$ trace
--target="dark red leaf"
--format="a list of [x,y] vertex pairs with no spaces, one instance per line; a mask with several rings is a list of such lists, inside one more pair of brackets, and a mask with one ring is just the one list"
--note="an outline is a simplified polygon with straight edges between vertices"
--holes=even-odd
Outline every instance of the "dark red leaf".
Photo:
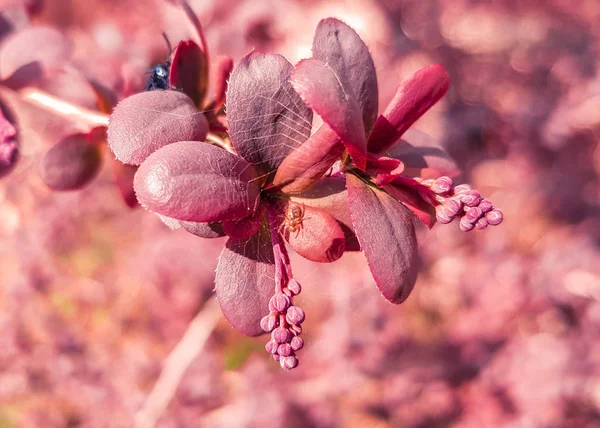
[[178,90],[181,90],[190,97],[196,106],[200,107],[206,94],[208,81],[207,80],[208,73],[206,69],[208,66],[205,55],[198,45],[191,39],[186,41],[181,41],[175,48],[169,72],[169,80],[170,86]]
[[369,153],[367,164],[367,173],[371,176],[376,178],[376,183],[379,187],[392,181],[403,173],[405,168],[404,163],[397,159],[373,154]]
[[102,160],[101,146],[97,142],[90,139],[88,134],[76,134],[67,137],[57,143],[47,152],[42,161],[40,171],[40,176],[42,180],[47,186],[53,190],[76,190],[85,186],[98,174]]
[[230,137],[237,152],[249,162],[257,166],[264,173],[274,172],[286,156],[303,143],[310,136],[312,124],[312,112],[302,101],[289,82],[292,65],[281,55],[268,55],[252,52],[241,60],[231,74],[228,87],[226,106]]
[[316,184],[331,167],[340,157],[345,149],[338,136],[330,127],[325,124],[303,144],[294,150],[290,155],[285,158],[278,169],[273,182],[275,186],[279,186],[284,193],[291,194],[296,194],[304,191]]
[[224,103],[226,98],[226,94],[228,82],[231,73],[233,69],[233,60],[228,57],[219,57],[217,60],[217,64],[215,78],[215,104],[214,106],[215,110],[219,110]]
[[157,213],[180,220],[207,222],[242,219],[254,213],[258,203],[260,188],[253,169],[245,160],[216,146],[199,142],[177,142],[161,148],[148,157],[136,173],[134,185],[139,202],[148,209]]
[[378,287],[385,298],[393,303],[400,303],[406,299],[414,287],[418,271],[417,243],[412,215],[405,207],[383,191],[370,186],[354,175],[348,173],[347,178],[348,195],[351,213],[357,237],[364,252],[372,274]]
[[407,129],[438,101],[444,96],[448,89],[450,82],[448,74],[441,65],[434,64],[420,70],[400,83],[392,100],[382,115],[379,116],[369,139],[368,146],[370,152],[378,153],[389,147],[402,136]]
[[302,218],[300,224],[291,230],[284,226],[284,236],[292,248],[300,255],[312,261],[324,263],[332,262],[337,260],[342,256],[345,246],[345,237],[343,231],[333,216],[322,210],[308,206],[303,206],[294,202],[290,202],[288,206],[288,213],[290,209],[290,204],[296,206],[302,213]]
[[135,193],[133,185],[135,173],[137,172],[138,166],[124,164],[119,161],[114,159],[111,156],[114,171],[115,183],[120,192],[124,202],[131,208],[133,208],[139,205]]
[[378,88],[375,68],[371,56],[367,47],[354,30],[341,21],[334,18],[328,18],[321,21],[317,27],[313,42],[313,57],[326,63],[345,83],[345,89],[351,91],[358,102],[362,116],[367,136],[372,128],[377,116],[378,108]]
[[215,279],[215,287],[218,300],[224,315],[234,328],[249,336],[257,336],[265,333],[260,326],[260,319],[269,313],[268,303],[275,290],[274,278],[275,274],[274,257],[268,230],[264,226],[260,231],[247,240],[237,240],[229,239],[219,259]]
[[260,228],[264,215],[264,210],[260,206],[253,215],[237,221],[225,221],[222,225],[222,229],[230,238],[237,239],[247,239],[256,233]]
[[16,140],[17,130],[11,122],[5,118],[4,113],[2,108],[0,108],[0,178],[6,175],[13,169],[17,162],[19,157],[19,146]]
[[152,153],[161,147],[179,141],[204,141],[208,131],[208,124],[203,114],[198,111],[190,98],[185,94],[174,91],[151,91],[137,94],[127,98],[118,104],[111,116],[108,132],[108,141],[112,150],[120,161],[128,164],[139,165]]
[[345,82],[338,76],[322,61],[315,59],[306,59],[297,64],[292,74],[291,83],[307,105],[313,109],[338,135],[345,146],[357,167],[364,170],[366,166],[366,140],[364,126],[359,108],[353,93],[346,90],[344,86]]
[[399,184],[399,185],[393,183],[382,186],[390,195],[403,204],[419,218],[419,220],[425,224],[428,228],[432,228],[436,221],[436,216],[435,207],[421,198],[416,190]]

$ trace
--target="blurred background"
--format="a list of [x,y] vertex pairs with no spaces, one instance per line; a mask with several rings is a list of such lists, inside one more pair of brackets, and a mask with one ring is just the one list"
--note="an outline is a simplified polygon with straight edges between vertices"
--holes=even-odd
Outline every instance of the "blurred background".
[[[441,141],[464,171],[458,181],[472,184],[504,211],[504,224],[484,231],[460,232],[456,223],[420,233],[422,270],[412,296],[400,307],[386,303],[376,288],[362,254],[349,253],[331,265],[311,263],[292,254],[294,273],[304,288],[299,300],[307,315],[299,369],[285,373],[264,351],[265,338],[247,338],[236,331],[206,303],[212,293],[214,270],[225,238],[204,240],[182,231],[172,231],[145,210],[128,208],[114,183],[110,152],[98,179],[80,192],[51,192],[38,176],[39,160],[70,126],[28,106],[21,107],[27,120],[20,130],[21,159],[13,172],[0,180],[0,427],[264,427],[600,427],[600,3],[596,0],[389,0],[322,1],[298,0],[189,0],[204,26],[211,55],[229,55],[236,61],[252,49],[282,53],[293,63],[310,55],[311,38],[319,19],[331,16],[343,19],[358,32],[371,50],[378,74],[382,110],[402,78],[431,63],[442,63],[452,76],[450,92],[414,126]],[[169,54],[161,33],[165,32],[173,45],[193,34],[183,13],[165,1],[154,0],[0,0],[0,44],[14,33],[33,26],[58,28],[74,43],[72,59],[38,86],[78,105],[95,108],[95,93],[71,77],[73,68],[123,95],[141,90],[151,67]],[[167,409],[152,409],[151,393],[168,357],[197,313],[207,312],[203,328],[209,338],[174,391],[153,390],[169,398]]]

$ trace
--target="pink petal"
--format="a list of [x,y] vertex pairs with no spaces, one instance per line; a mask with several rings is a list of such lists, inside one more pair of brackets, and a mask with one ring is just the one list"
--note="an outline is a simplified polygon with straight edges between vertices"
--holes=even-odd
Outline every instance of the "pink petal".
[[225,236],[221,223],[206,223],[183,221],[179,221],[180,225],[188,232],[199,237],[206,238],[216,238]]
[[72,42],[60,32],[50,27],[30,27],[10,35],[4,40],[0,49],[0,79],[7,79],[18,71],[24,75],[14,77],[24,81],[40,78],[44,73],[49,74],[69,61],[73,52]]
[[417,243],[414,226],[412,222],[412,216],[408,210],[386,193],[365,183],[358,177],[348,173],[347,182],[349,200],[352,218],[358,239],[367,259],[372,274],[378,287],[385,298],[393,303],[401,303],[406,299],[412,290],[415,283],[418,271]]
[[321,21],[317,27],[313,42],[313,57],[324,62],[345,82],[344,88],[352,92],[357,100],[367,135],[371,130],[376,120],[378,109],[378,89],[376,73],[372,58],[367,47],[354,30],[341,21],[334,18],[328,18]]
[[[300,255],[312,261],[326,263],[335,261],[341,257],[344,251],[345,245],[345,237],[343,231],[334,217],[324,211],[308,206],[302,207],[303,213],[301,224],[296,230],[290,230],[284,226],[284,236],[292,248]],[[289,204],[294,204],[298,207],[302,206],[292,202]]]
[[182,93],[174,91],[151,91],[137,94],[127,98],[118,104],[111,116],[108,132],[108,140],[110,147],[120,161],[127,164],[140,165],[151,153],[164,146],[179,141],[204,141],[208,131],[208,124],[203,114],[198,111],[190,98]]
[[204,53],[196,43],[190,39],[186,41],[181,41],[175,48],[169,72],[169,82],[172,87],[183,92],[190,97],[195,105],[200,107],[206,94],[208,82],[207,59]]
[[437,178],[444,175],[452,178],[460,174],[460,170],[456,164],[437,140],[422,132],[414,130],[408,130],[401,139],[393,146],[381,153],[387,156],[401,160],[405,166],[404,176],[411,177],[419,177],[424,179],[433,178]]
[[199,142],[178,142],[163,147],[152,154],[141,165],[135,176],[134,185],[139,202],[148,209],[157,213],[180,220],[207,222],[241,219],[253,214],[258,202],[260,188],[253,169],[245,160],[216,146]]
[[53,190],[76,190],[81,188],[88,184],[99,172],[102,161],[101,147],[97,141],[92,140],[88,134],[76,134],[67,137],[57,143],[47,152],[42,161],[40,171],[40,176],[42,180],[47,186]]
[[274,185],[279,187],[284,193],[291,194],[296,194],[304,191],[316,184],[331,167],[340,157],[345,149],[338,136],[330,127],[325,124],[303,144],[285,158],[278,169],[273,181]]
[[306,59],[297,64],[291,78],[291,83],[307,105],[313,109],[338,135],[345,146],[357,167],[364,170],[366,166],[366,140],[364,126],[358,105],[352,93],[345,90],[344,83],[325,63],[316,59]]
[[241,60],[231,74],[228,87],[226,108],[231,141],[237,152],[249,162],[257,166],[264,173],[275,171],[284,158],[305,141],[310,135],[312,124],[312,112],[302,101],[288,82],[292,66],[283,56],[271,54],[267,55],[252,52]]
[[416,215],[419,220],[425,224],[428,228],[432,228],[436,221],[436,216],[435,207],[421,198],[416,190],[405,186],[392,183],[382,186],[383,189],[387,191],[390,195],[400,202]]
[[260,326],[260,319],[269,313],[268,303],[275,290],[274,276],[275,272],[273,252],[268,232],[261,230],[261,232],[254,235],[249,240],[237,240],[229,239],[219,259],[215,279],[215,287],[218,300],[224,315],[234,328],[249,336],[257,336],[265,333]]
[[403,81],[398,87],[392,100],[382,115],[378,117],[368,142],[369,152],[378,153],[389,147],[403,135],[405,131],[439,100],[444,96],[448,89],[450,82],[448,74],[441,65],[434,64],[418,71]]

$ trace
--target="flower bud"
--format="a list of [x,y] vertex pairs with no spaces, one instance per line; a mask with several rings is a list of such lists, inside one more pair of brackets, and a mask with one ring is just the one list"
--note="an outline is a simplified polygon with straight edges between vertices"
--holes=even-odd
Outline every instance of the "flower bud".
[[475,224],[475,225],[478,230],[482,230],[488,227],[488,222],[486,218],[485,217],[481,217]]
[[290,344],[291,348],[295,351],[298,351],[303,348],[304,344],[304,342],[302,338],[298,336],[294,336],[291,341]]
[[486,213],[492,210],[493,208],[492,202],[485,198],[481,200],[478,206],[482,211],[484,213]]
[[447,224],[451,222],[452,222],[453,218],[452,216],[448,216],[445,209],[443,205],[439,205],[437,206],[436,207],[436,218],[439,223],[443,224]]
[[287,311],[286,316],[286,318],[287,322],[293,325],[297,325],[301,324],[304,320],[305,319],[305,315],[303,310],[297,306],[290,306]]
[[465,217],[462,217],[459,224],[459,227],[461,231],[466,232],[470,231],[474,228],[474,224],[469,222]]
[[269,310],[273,312],[284,312],[290,305],[290,298],[282,293],[278,293],[271,297],[269,304]]
[[457,195],[465,193],[471,190],[471,187],[467,184],[463,184],[456,186],[454,189],[454,194]]
[[445,214],[449,217],[453,218],[461,212],[463,208],[463,204],[456,198],[450,198],[445,201],[443,205]]
[[272,333],[272,339],[278,343],[280,344],[283,343],[287,343],[291,338],[291,334],[286,328],[282,327],[277,327],[279,328],[274,329]]
[[503,214],[500,210],[496,209],[493,210],[485,214],[485,217],[489,225],[495,226],[500,224],[503,220]]
[[272,340],[268,342],[267,343],[265,346],[266,351],[271,354],[277,354],[279,345],[276,341]]
[[294,356],[289,356],[287,357],[281,357],[279,361],[282,368],[286,370],[290,370],[298,366],[298,359]]
[[289,343],[284,343],[278,346],[277,352],[280,356],[285,357],[287,357],[293,354],[293,350]]
[[460,201],[464,203],[466,205],[470,207],[474,207],[478,205],[481,200],[481,196],[479,192],[476,190],[470,190],[460,195]]
[[291,324],[290,329],[294,334],[299,336],[302,332],[302,327],[299,325],[292,325]]
[[300,283],[296,280],[294,279],[290,279],[287,285],[287,289],[290,291],[292,295],[298,295],[301,291],[301,287]]
[[262,318],[260,322],[260,325],[263,330],[268,333],[272,331],[277,326],[278,322],[278,318],[273,313]]
[[446,193],[452,188],[453,182],[451,178],[446,176],[442,176],[435,180],[435,181],[431,187],[431,189],[434,193],[438,194],[442,194]]
[[472,207],[467,211],[464,217],[469,223],[476,223],[478,220],[483,214],[480,208],[476,207]]

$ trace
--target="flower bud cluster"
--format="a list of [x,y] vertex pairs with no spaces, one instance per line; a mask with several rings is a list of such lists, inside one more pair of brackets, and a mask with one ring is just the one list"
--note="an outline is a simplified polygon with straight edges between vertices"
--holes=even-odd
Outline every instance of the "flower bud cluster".
[[429,188],[435,195],[435,199],[438,204],[436,207],[436,218],[439,223],[446,224],[452,222],[455,218],[459,218],[459,227],[461,231],[467,232],[476,228],[482,230],[490,226],[495,226],[500,224],[503,219],[503,212],[494,207],[490,200],[483,198],[479,192],[473,189],[468,184],[463,184],[453,187],[453,182],[451,178],[444,176],[437,179],[425,180],[420,182],[421,185]]
[[279,362],[282,368],[289,371],[298,365],[298,359],[295,353],[303,348],[304,342],[300,335],[302,331],[301,323],[304,321],[305,316],[304,312],[300,307],[293,305],[293,297],[301,292],[301,285],[294,279],[290,279],[285,287],[283,287],[281,292],[276,292],[271,298],[269,302],[269,307],[270,313],[261,319],[261,328],[265,331],[271,333],[271,340],[266,344],[265,349],[273,356],[274,360]]

